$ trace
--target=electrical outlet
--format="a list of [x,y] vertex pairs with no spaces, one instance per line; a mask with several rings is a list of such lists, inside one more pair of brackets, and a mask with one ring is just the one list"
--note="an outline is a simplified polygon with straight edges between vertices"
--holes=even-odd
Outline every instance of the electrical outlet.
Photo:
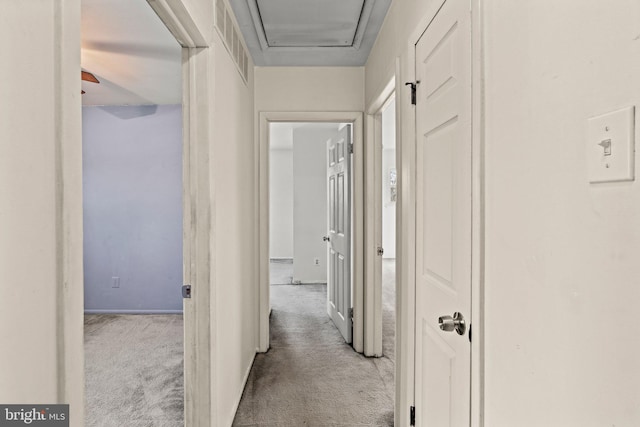
[[115,276],[113,277],[112,278],[112,288],[119,288],[120,286],[120,278],[116,276]]
[[314,265],[318,266],[320,265],[320,261],[319,258],[314,258]]

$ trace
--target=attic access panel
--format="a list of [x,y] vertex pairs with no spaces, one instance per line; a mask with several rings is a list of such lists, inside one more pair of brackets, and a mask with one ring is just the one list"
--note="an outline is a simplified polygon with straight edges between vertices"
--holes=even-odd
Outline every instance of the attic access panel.
[[359,22],[363,13],[365,0],[256,0],[260,18],[268,46],[273,47],[349,47],[354,45]]

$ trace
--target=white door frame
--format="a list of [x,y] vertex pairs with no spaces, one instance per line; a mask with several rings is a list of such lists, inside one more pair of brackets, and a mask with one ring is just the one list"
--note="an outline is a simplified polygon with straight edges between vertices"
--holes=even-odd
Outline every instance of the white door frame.
[[259,112],[259,132],[256,150],[259,155],[258,174],[259,238],[259,251],[258,262],[259,280],[258,284],[259,300],[258,332],[259,332],[257,352],[266,352],[269,348],[269,315],[270,311],[269,280],[269,122],[337,122],[353,124],[353,138],[354,150],[353,154],[352,233],[352,261],[353,349],[358,352],[363,352],[363,326],[364,322],[363,297],[363,212],[363,116],[362,112]]
[[[183,230],[184,248],[183,276],[195,286],[193,293],[194,298],[185,302],[185,322],[194,326],[185,330],[185,379],[190,387],[185,389],[185,425],[189,427],[211,426],[211,393],[212,385],[210,343],[211,318],[210,313],[210,289],[215,285],[209,281],[210,272],[209,236],[212,232],[212,224],[208,221],[197,221],[202,218],[208,219],[213,201],[209,193],[209,146],[212,136],[209,130],[212,68],[206,48],[205,29],[200,29],[181,0],[148,0],[148,2],[183,48],[182,58],[183,66],[183,211],[184,215]],[[67,384],[76,384],[84,365],[77,360],[83,360],[83,348],[77,346],[75,341],[65,339],[60,345],[60,353],[64,362],[58,374],[62,400],[74,404],[83,401],[84,386],[70,388]],[[60,311],[60,327],[65,337],[76,337],[78,323],[82,325],[83,307],[81,300],[83,283],[73,280],[57,300]],[[62,155],[56,158],[56,168],[61,171],[63,181],[69,181],[69,185],[63,185],[58,196],[63,206],[67,206],[66,201],[75,197],[77,183],[82,178],[64,168],[66,161]],[[76,97],[74,105],[64,104],[56,118],[56,125],[66,133],[79,133],[81,124],[67,120],[64,110],[80,108],[80,98]],[[62,54],[56,54],[56,60],[63,71],[68,68],[62,75],[75,79],[73,70],[80,51],[70,52],[60,47]],[[82,261],[69,258],[82,254],[82,249],[76,249],[73,239],[63,239],[61,245],[65,265],[75,264]],[[61,218],[63,230],[73,230],[82,219],[70,214],[63,214]],[[58,86],[65,88],[69,86],[76,92],[77,80],[62,79]],[[73,19],[78,19],[78,23],[70,22],[63,28],[79,29],[79,14]],[[78,417],[71,423],[75,426],[83,425],[83,417]],[[179,282],[175,292],[179,292]]]
[[[483,39],[480,0],[470,0],[472,51],[472,231],[471,324],[473,328],[473,340],[471,346],[471,427],[484,427],[484,204],[484,108],[484,87]],[[403,111],[402,134],[407,143],[398,145],[402,173],[399,177],[400,218],[399,225],[402,236],[397,243],[402,256],[398,260],[400,281],[406,277],[408,283],[401,288],[409,295],[401,295],[402,300],[415,299],[415,261],[416,252],[415,239],[416,219],[415,215],[416,181],[416,128],[415,107],[410,104],[410,93],[406,89],[401,106],[397,101],[396,111]],[[401,382],[396,397],[401,409],[399,425],[408,425],[408,406],[413,405],[414,393],[415,306],[402,315],[400,331],[407,341],[397,344],[402,355],[402,362],[411,364],[397,369]],[[440,0],[433,4],[409,37],[406,53],[407,62],[402,74],[407,82],[415,82],[415,46],[446,0]]]
[[213,71],[204,30],[199,28],[181,0],[147,0],[151,6],[182,47],[183,141],[183,282],[192,285],[192,299],[183,299],[184,339],[184,373],[185,377],[184,404],[185,427],[212,426],[212,394],[215,387],[211,348],[211,333],[213,329],[211,311],[214,284],[211,273],[215,261],[212,257],[210,242],[214,224],[210,220],[213,207],[212,184],[210,170],[210,148],[212,137],[209,125],[213,84],[212,77]]
[[[382,164],[381,160],[382,140],[382,110],[387,106],[396,90],[398,84],[395,74],[367,109],[365,121],[366,127],[365,163],[365,243],[364,247],[365,261],[365,302],[364,355],[378,357],[382,356],[382,296],[381,265],[382,257],[377,254],[377,248],[382,245],[382,203],[379,197],[382,184]],[[396,280],[396,287],[400,285]]]
[[[415,146],[412,132],[414,119],[410,103],[410,93],[405,87],[406,76],[403,72],[406,68],[399,57],[395,61],[394,73],[367,108],[367,148],[375,148],[376,144],[381,144],[381,126],[379,114],[391,95],[395,92],[396,106],[396,160],[397,182],[396,249],[396,269],[395,390],[395,406],[394,411],[395,425],[402,426],[409,425],[409,407],[413,405],[414,379],[414,355],[413,351],[415,304],[414,306],[415,285]],[[366,194],[366,240],[365,251],[367,286],[365,290],[365,353],[380,354],[382,349],[382,331],[381,282],[367,279],[376,277],[376,236],[377,221],[381,221],[374,195],[375,188],[368,186]],[[377,186],[381,184],[382,172],[376,160],[376,150],[368,149],[365,154],[366,182]]]

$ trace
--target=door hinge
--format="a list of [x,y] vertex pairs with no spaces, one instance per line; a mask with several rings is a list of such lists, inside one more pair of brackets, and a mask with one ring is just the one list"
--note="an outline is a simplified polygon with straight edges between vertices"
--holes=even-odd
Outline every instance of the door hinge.
[[349,143],[348,146],[348,150],[349,154],[353,154],[354,152],[354,148],[353,143]]
[[383,256],[384,252],[384,249],[380,246],[378,246],[377,249],[377,255],[379,256]]
[[352,321],[353,319],[353,308],[350,308],[349,311],[349,316]]
[[187,298],[191,298],[191,286],[190,284],[186,284],[182,286],[182,297],[186,299]]
[[421,81],[417,81],[415,82],[409,82],[405,83],[405,85],[409,85],[411,89],[411,103],[412,105],[416,105],[417,90],[417,86],[420,82]]
[[415,406],[411,406],[410,409],[410,426],[415,426]]

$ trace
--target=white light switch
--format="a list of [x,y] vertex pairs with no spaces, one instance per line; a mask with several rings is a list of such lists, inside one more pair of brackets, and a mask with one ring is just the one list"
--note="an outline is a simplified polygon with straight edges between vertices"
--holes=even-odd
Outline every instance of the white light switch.
[[589,182],[593,183],[604,182],[629,181],[634,180],[634,118],[635,110],[633,106],[588,119],[587,155]]

